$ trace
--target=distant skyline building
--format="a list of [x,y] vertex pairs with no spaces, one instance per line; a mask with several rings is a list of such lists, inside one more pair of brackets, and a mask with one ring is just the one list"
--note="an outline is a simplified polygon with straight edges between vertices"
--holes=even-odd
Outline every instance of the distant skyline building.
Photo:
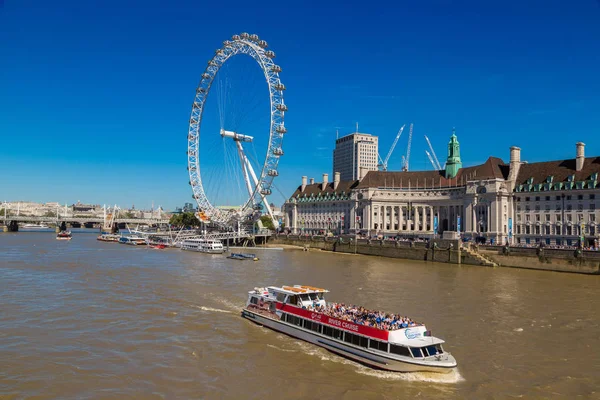
[[378,137],[370,134],[356,132],[336,139],[336,145],[333,151],[333,177],[337,171],[340,173],[340,180],[344,181],[349,180],[359,180],[369,171],[377,171],[378,167]]

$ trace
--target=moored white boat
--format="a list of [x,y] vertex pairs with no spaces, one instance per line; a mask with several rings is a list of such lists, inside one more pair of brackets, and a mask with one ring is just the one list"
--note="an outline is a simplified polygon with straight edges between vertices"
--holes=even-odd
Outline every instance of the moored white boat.
[[147,243],[145,238],[137,236],[120,236],[118,240],[119,244],[136,245],[146,245]]
[[[325,302],[324,295],[328,290],[307,286],[290,286],[259,288],[249,292],[246,306],[242,311],[242,316],[258,324],[317,345],[335,353],[374,368],[398,372],[411,372],[426,371],[448,373],[458,365],[452,354],[444,352],[442,339],[432,336],[424,325],[414,323],[401,317],[393,322],[389,319],[390,315],[366,310],[360,307],[339,305]],[[371,315],[387,316],[374,326]],[[365,311],[369,311],[369,318],[365,318]],[[355,313],[359,308],[361,313]]]
[[97,237],[97,240],[107,242],[118,242],[121,236],[120,235],[103,233]]
[[50,227],[43,224],[25,224],[19,227],[22,229],[49,229]]
[[190,238],[182,241],[181,246],[182,250],[199,252],[215,254],[222,254],[225,250],[223,245],[220,240],[216,240],[199,238]]

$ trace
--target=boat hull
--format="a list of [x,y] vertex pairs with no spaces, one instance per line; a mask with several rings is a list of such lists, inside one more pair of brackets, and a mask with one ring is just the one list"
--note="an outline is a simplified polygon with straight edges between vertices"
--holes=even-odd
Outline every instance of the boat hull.
[[200,249],[186,248],[182,248],[182,250],[187,251],[198,252],[202,253],[215,254],[223,254],[224,252],[224,250],[216,249]]
[[324,348],[339,355],[353,360],[373,368],[378,369],[395,372],[426,372],[449,373],[457,366],[436,366],[426,365],[414,362],[408,362],[397,360],[382,356],[355,346],[350,346],[343,342],[336,341],[326,336],[312,332],[308,332],[294,325],[267,317],[247,309],[242,310],[242,317],[250,320],[255,323]]

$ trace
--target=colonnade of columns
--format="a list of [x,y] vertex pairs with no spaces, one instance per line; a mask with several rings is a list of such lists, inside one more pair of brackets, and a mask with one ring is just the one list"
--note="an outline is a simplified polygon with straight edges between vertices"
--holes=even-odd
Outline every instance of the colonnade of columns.
[[[428,205],[398,205],[370,204],[363,208],[361,228],[379,231],[402,232],[413,232],[434,233],[434,217],[438,216],[438,225],[435,233],[445,230],[458,231],[459,227],[458,217],[464,218],[464,207],[460,205],[434,206]],[[465,225],[464,220],[460,222],[460,230],[465,231]],[[446,227],[442,224],[446,221]]]

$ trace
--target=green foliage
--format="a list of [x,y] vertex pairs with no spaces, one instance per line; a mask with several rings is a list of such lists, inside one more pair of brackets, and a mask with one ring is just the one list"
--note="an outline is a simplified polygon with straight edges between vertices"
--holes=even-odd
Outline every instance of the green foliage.
[[268,229],[271,230],[275,230],[275,227],[271,218],[269,215],[264,215],[260,217],[260,220],[263,226]]
[[201,222],[198,220],[193,212],[185,212],[187,213],[173,214],[169,221],[171,225],[179,227],[197,227],[201,226]]
[[128,211],[124,213],[119,217],[126,219],[131,219],[135,218],[134,214],[130,211]]
[[54,211],[48,211],[43,215],[46,217],[56,217],[56,212]]

